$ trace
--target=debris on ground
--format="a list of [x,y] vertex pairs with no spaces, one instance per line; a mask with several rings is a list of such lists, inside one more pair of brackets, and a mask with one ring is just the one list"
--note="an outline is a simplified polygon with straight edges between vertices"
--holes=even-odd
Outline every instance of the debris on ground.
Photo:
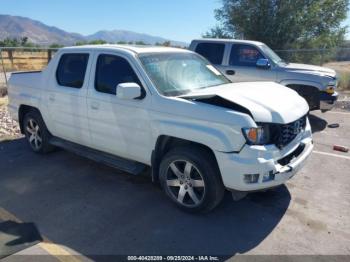
[[336,145],[334,145],[333,148],[333,150],[347,153],[349,150],[350,149],[344,146]]
[[337,102],[336,103],[335,108],[345,111],[350,111],[350,92],[348,91],[343,91],[339,92],[339,97]]
[[338,128],[340,125],[337,123],[333,123],[335,124],[329,124],[328,127],[331,128]]

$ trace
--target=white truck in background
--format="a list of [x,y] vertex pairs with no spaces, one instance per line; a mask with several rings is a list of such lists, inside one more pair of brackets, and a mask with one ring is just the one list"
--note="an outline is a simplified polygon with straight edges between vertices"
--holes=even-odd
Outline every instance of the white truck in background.
[[263,43],[254,41],[221,39],[200,39],[192,41],[189,49],[200,54],[207,59],[213,64],[227,77],[233,82],[272,81],[288,87],[299,93],[308,103],[311,111],[320,109],[323,113],[333,108],[338,97],[336,90],[338,82],[336,72],[332,69],[318,66],[292,63],[288,63],[280,58],[276,53]]
[[239,195],[258,190],[265,190],[285,183],[303,166],[313,147],[312,134],[308,118],[308,104],[295,91],[271,82],[232,83],[206,60],[191,51],[173,48],[101,45],[64,48],[58,51],[45,70],[38,72],[13,73],[9,81],[9,110],[13,118],[19,122],[21,130],[33,151],[45,154],[57,146],[137,175],[146,167],[150,167],[153,181],[159,181],[165,192],[174,203],[186,210],[196,212],[205,212],[214,208],[221,200],[226,189]]

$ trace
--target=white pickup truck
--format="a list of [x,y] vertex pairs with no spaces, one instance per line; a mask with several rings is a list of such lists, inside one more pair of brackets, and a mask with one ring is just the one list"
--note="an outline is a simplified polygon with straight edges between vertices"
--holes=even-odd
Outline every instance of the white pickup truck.
[[265,190],[285,183],[303,166],[313,147],[311,128],[307,117],[309,109],[306,101],[294,91],[271,82],[232,83],[206,60],[191,51],[173,48],[103,45],[63,48],[57,53],[43,72],[33,72],[13,73],[9,81],[9,111],[18,122],[32,149],[39,153],[47,153],[57,146],[137,175],[145,168],[150,167],[153,181],[158,181],[172,201],[185,210],[206,212],[214,208],[222,199],[225,189],[232,191],[235,196],[258,190]]
[[317,66],[304,64],[288,63],[281,59],[276,53],[263,43],[255,41],[223,39],[199,39],[192,41],[189,49],[198,53],[207,59],[228,78],[233,82],[269,81],[273,81],[290,88],[296,91],[308,102],[310,110],[316,110],[320,109],[323,112],[330,110],[334,107],[338,97],[338,93],[336,91],[338,80],[336,73],[333,69]]

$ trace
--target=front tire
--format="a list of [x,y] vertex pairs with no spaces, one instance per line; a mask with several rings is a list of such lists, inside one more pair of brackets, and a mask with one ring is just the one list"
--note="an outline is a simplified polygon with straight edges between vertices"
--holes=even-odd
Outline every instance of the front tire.
[[33,110],[25,114],[23,122],[23,127],[26,138],[32,150],[37,153],[43,153],[41,154],[47,153],[53,150],[54,146],[50,145],[49,141],[50,137],[50,134],[46,127],[46,126],[39,112]]
[[183,147],[170,150],[163,158],[160,165],[160,171],[159,176],[161,185],[163,189],[168,196],[177,206],[186,211],[195,212],[208,212],[217,206],[221,201],[224,195],[225,190],[221,180],[220,173],[215,160],[213,156],[204,149],[193,147]]

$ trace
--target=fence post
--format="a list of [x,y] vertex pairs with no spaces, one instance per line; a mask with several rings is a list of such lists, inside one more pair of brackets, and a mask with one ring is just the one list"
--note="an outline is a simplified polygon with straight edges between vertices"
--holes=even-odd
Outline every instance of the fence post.
[[48,58],[47,63],[49,63],[52,57],[52,51],[50,48],[48,51]]
[[0,57],[2,65],[4,75],[5,81],[6,87],[7,85],[7,79],[6,70],[4,64],[2,53],[2,49],[0,47]]
[[10,49],[8,49],[7,53],[8,51],[8,57],[11,63],[12,70],[14,68],[13,53],[14,52]]
[[324,50],[326,49],[321,49],[321,57],[320,66],[322,66],[324,62]]

